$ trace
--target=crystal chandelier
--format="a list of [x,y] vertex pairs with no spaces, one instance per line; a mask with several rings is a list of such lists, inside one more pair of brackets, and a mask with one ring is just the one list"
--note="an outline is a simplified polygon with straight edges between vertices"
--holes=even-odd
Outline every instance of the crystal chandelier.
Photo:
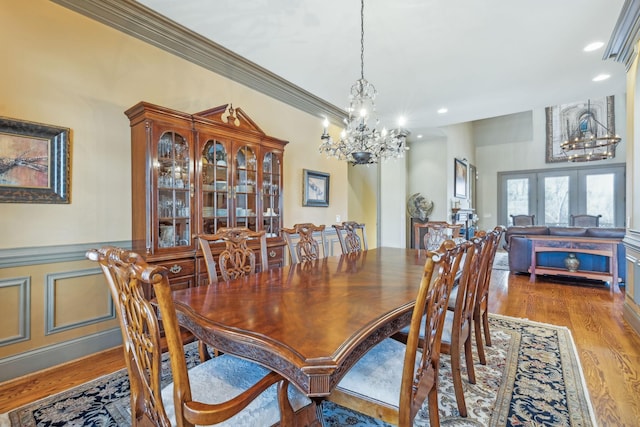
[[583,162],[608,159],[615,155],[615,148],[621,139],[614,131],[610,130],[598,120],[591,109],[590,99],[587,104],[587,109],[579,114],[577,118],[577,127],[560,146],[569,161],[574,162]]
[[[383,126],[382,130],[377,129],[380,124],[375,112],[375,105],[374,100],[377,94],[375,87],[364,78],[364,0],[361,0],[361,77],[352,85],[349,98],[348,117],[343,120],[346,126],[341,133],[339,142],[332,140],[327,131],[328,119],[324,123],[324,130],[321,138],[322,142],[319,148],[320,153],[324,153],[329,157],[335,157],[341,160],[345,160],[353,164],[373,164],[385,159],[402,157],[407,149],[406,141],[409,131],[405,129],[394,129],[387,131]],[[371,121],[374,126],[369,126]]]

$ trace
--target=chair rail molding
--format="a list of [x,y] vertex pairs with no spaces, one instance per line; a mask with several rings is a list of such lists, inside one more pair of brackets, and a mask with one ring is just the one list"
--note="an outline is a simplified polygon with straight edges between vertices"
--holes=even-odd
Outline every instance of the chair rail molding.
[[99,242],[79,244],[61,245],[33,247],[15,248],[0,249],[0,268],[8,268],[21,266],[71,261],[84,260],[86,251],[90,249],[107,245],[119,246],[128,249],[132,249],[131,241],[115,241],[113,242]]

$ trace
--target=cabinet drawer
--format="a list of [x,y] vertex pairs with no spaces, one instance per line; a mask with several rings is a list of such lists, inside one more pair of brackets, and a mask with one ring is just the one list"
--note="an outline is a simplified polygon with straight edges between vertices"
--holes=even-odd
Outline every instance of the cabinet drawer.
[[284,265],[284,247],[279,246],[277,247],[271,247],[267,248],[267,256],[268,262],[270,267],[280,267]]
[[195,273],[195,261],[192,259],[182,259],[156,263],[156,265],[163,266],[168,269],[168,276],[173,285],[174,280],[179,277],[186,276],[193,276]]

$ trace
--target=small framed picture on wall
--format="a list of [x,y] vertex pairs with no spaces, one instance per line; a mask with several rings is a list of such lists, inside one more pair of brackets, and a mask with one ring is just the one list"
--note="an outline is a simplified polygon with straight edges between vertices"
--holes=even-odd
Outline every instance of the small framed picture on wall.
[[329,191],[330,175],[326,173],[304,169],[303,172],[303,206],[320,207],[329,207]]
[[467,198],[467,182],[468,168],[467,164],[463,161],[456,158],[454,161],[454,197],[461,198]]

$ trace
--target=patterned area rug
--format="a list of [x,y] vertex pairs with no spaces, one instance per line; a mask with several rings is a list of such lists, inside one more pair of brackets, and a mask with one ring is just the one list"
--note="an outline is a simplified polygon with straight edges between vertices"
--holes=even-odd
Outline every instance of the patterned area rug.
[[[488,365],[475,364],[477,384],[468,383],[463,363],[463,380],[469,416],[465,418],[459,417],[447,356],[443,356],[440,373],[439,400],[441,424],[447,426],[596,426],[593,413],[570,331],[565,328],[490,314],[491,331],[493,346],[487,349]],[[126,371],[122,370],[61,393],[30,404],[0,416],[0,426],[130,426],[128,381]],[[387,426],[387,424],[326,401],[322,408],[324,427],[351,426]],[[414,426],[429,426],[426,405],[418,414]],[[192,345],[187,350],[189,365],[198,363],[197,349]],[[162,381],[170,381],[168,361]]]

